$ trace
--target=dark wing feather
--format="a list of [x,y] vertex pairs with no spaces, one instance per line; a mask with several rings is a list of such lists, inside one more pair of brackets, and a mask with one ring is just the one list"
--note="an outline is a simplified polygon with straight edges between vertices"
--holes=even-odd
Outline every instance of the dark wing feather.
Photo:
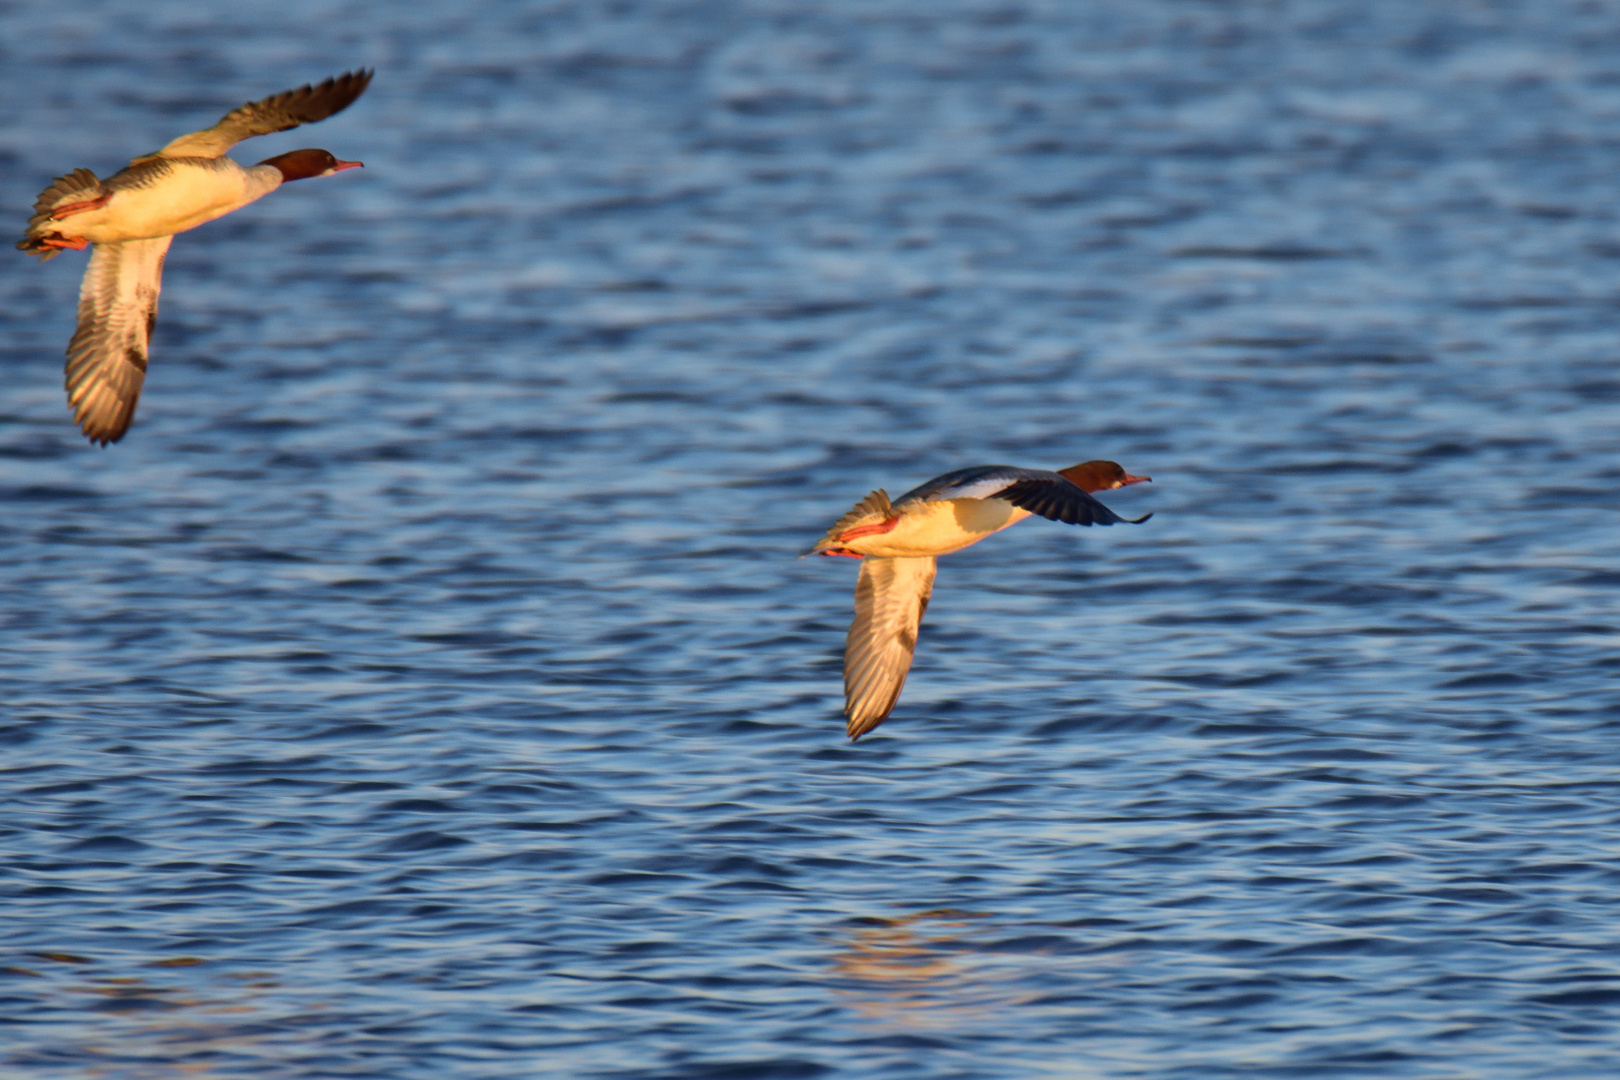
[[134,159],[133,165],[154,157],[220,157],[242,140],[321,121],[344,110],[364,92],[373,76],[371,70],[358,70],[312,85],[307,84],[239,107],[227,114],[211,128],[181,136],[153,154]]
[[854,740],[878,726],[893,709],[911,665],[921,621],[929,601],[936,571],[936,560],[932,557],[912,558],[866,558],[862,562],[855,594],[855,617],[847,634],[844,675],[846,700],[847,734]]
[[164,237],[95,245],[82,283],[77,327],[67,351],[65,387],[79,427],[90,440],[102,445],[119,440],[129,428],[144,381],[148,360],[148,344],[156,320],[163,262],[173,237]]
[[938,501],[959,498],[986,498],[994,496],[1004,488],[1022,478],[1058,475],[1003,465],[985,465],[959,469],[934,478],[905,493],[893,501],[897,507],[917,502]]
[[1092,496],[1062,476],[1053,473],[1050,479],[1043,477],[1020,479],[997,492],[994,497],[1008,502],[1033,514],[1064,523],[1082,525],[1111,525],[1117,523],[1140,523],[1147,520],[1151,514],[1135,519],[1122,518]]

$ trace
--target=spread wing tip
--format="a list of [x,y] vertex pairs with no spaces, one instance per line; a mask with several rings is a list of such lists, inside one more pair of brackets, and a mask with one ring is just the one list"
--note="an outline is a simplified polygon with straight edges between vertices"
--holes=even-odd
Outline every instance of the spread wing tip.
[[867,734],[882,724],[893,707],[880,715],[857,718],[852,716],[847,719],[846,732],[849,739],[853,742],[858,742],[861,737]]
[[364,93],[374,75],[374,69],[360,68],[327,79],[317,84],[306,84],[239,107],[226,114],[211,128],[181,136],[155,152],[135,158],[132,165],[160,157],[218,157],[243,140],[318,122],[343,111]]
[[69,407],[73,410],[75,424],[91,444],[106,447],[121,440],[131,427],[139,392],[139,384],[135,385],[133,398],[126,396],[128,389],[108,381],[107,371],[88,368],[77,373],[83,381],[76,385],[69,379]]
[[104,428],[95,426],[93,421],[82,420],[78,421],[81,432],[91,444],[101,448],[105,448],[121,440],[129,429],[129,420],[125,419],[121,424],[115,424]]
[[995,496],[1029,512],[1065,524],[1087,526],[1107,526],[1118,523],[1140,524],[1151,517],[1151,513],[1136,519],[1124,518],[1067,479],[1047,480],[1042,478],[1021,480],[1004,488]]
[[294,121],[294,125],[317,122],[343,111],[364,93],[374,75],[374,69],[360,68],[326,79],[318,84],[310,84],[285,92],[259,104],[267,107],[278,108]]

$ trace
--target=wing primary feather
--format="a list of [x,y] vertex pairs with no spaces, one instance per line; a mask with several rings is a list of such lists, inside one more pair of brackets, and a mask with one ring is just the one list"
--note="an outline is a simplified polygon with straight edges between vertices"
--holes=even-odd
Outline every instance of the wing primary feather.
[[1021,479],[1007,486],[995,496],[1031,513],[1059,522],[1084,526],[1097,525],[1105,526],[1120,523],[1141,523],[1150,514],[1133,522],[1120,516],[1092,496],[1060,475],[1053,478]]
[[150,336],[155,325],[163,264],[172,237],[165,237],[95,245],[81,287],[78,323],[68,348],[63,382],[78,425],[90,441],[104,446],[121,438],[130,427],[148,367]]
[[321,121],[344,110],[364,93],[375,72],[369,69],[360,69],[329,78],[318,84],[309,84],[240,106],[225,115],[213,127],[178,137],[158,151],[133,159],[132,165],[158,157],[219,157],[243,140]]
[[845,662],[846,732],[855,741],[881,724],[895,706],[911,665],[921,622],[929,601],[937,567],[934,557],[863,559],[855,593],[855,614],[846,639]]

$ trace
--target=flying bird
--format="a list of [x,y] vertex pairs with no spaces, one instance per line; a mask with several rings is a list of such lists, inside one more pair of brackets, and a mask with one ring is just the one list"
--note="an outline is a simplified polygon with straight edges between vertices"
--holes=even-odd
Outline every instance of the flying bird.
[[1090,526],[1145,522],[1152,514],[1135,519],[1123,519],[1089,494],[1151,480],[1131,475],[1112,461],[1091,461],[1055,472],[1000,465],[975,466],[950,472],[927,482],[891,502],[884,490],[873,491],[833,525],[808,553],[862,559],[855,594],[855,616],[846,637],[844,673],[846,732],[855,741],[881,724],[895,706],[911,664],[920,624],[932,593],[937,556],[961,550],[1034,514],[1064,523]]
[[288,182],[360,167],[362,162],[341,161],[323,149],[299,149],[244,167],[225,155],[234,145],[246,139],[317,122],[344,110],[366,90],[374,72],[358,70],[240,106],[209,128],[177,138],[158,151],[135,158],[128,167],[103,180],[84,167],[57,179],[39,195],[20,249],[48,260],[64,250],[95,246],[81,286],[77,327],[67,350],[65,385],[76,423],[91,441],[104,446],[121,438],[130,426],[148,366],[148,344],[155,324],[164,258],[174,235],[241,208]]

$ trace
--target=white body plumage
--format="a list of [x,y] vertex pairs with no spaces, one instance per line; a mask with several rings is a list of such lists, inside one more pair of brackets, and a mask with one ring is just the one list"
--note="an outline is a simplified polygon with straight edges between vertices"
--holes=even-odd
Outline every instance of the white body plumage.
[[102,182],[111,195],[105,205],[74,216],[70,221],[74,235],[95,245],[167,236],[183,232],[236,210],[276,190],[283,182],[283,173],[273,165],[242,166],[228,157],[159,159],[141,163]]

